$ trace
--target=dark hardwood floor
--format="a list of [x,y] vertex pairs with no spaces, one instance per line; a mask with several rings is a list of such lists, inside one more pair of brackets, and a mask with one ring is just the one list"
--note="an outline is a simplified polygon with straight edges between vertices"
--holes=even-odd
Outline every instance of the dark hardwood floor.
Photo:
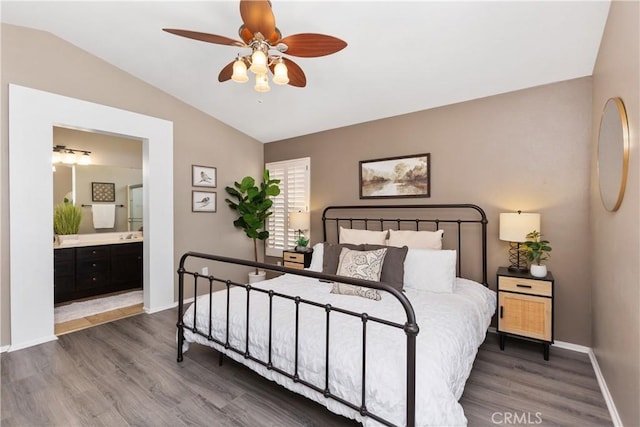
[[[227,358],[222,368],[217,365],[217,352],[205,347],[194,345],[181,364],[176,363],[175,334],[176,309],[153,314],[143,314],[61,336],[57,341],[1,355],[1,426],[150,426],[356,426],[360,424],[330,413],[319,405],[292,393]],[[550,362],[543,361],[540,347],[529,342],[510,340],[504,353],[499,350],[495,335],[489,334],[479,353],[461,401],[470,426],[529,424],[537,425],[600,426],[612,424],[588,357],[582,354],[552,347]]]

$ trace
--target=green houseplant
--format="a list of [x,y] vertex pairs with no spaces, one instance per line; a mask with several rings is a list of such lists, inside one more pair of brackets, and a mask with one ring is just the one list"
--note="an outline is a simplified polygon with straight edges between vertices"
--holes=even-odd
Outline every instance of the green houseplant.
[[549,241],[542,239],[541,233],[536,230],[534,230],[526,235],[527,241],[523,242],[520,248],[520,250],[526,258],[531,263],[531,275],[538,277],[543,277],[547,275],[546,266],[541,263],[548,259],[552,250]]
[[[224,199],[231,209],[237,212],[238,217],[233,223],[234,226],[243,230],[248,237],[253,240],[254,248],[254,258],[257,263],[258,259],[257,240],[265,241],[269,235],[265,222],[272,213],[271,208],[273,204],[271,198],[280,194],[279,180],[270,179],[269,171],[265,170],[263,174],[262,181],[258,186],[255,179],[249,176],[244,177],[240,182],[234,182],[234,187],[226,186],[225,191],[236,200]],[[257,267],[255,274],[259,274]]]
[[53,218],[54,226],[54,233],[59,236],[64,235],[73,235],[78,233],[83,212],[81,208],[75,205],[65,198],[63,203],[57,204],[54,208],[54,214]]

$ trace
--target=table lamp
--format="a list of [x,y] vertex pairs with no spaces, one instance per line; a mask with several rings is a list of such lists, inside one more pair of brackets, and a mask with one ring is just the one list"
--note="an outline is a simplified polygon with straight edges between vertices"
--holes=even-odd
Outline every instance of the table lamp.
[[526,241],[527,234],[535,230],[540,231],[540,213],[523,213],[521,210],[514,213],[500,213],[499,235],[499,239],[510,242],[509,257],[510,266],[507,270],[515,272],[528,272],[528,267],[520,251],[520,244]]
[[[303,235],[303,231],[310,229],[310,214],[307,212],[295,212],[289,214],[289,228],[298,231],[298,242]],[[307,246],[302,246],[296,245],[295,250],[299,252],[304,252],[308,250]]]

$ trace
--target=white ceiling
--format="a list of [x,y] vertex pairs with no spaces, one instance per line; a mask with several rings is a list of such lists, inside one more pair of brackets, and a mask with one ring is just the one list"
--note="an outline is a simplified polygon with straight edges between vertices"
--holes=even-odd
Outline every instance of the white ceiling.
[[237,31],[241,21],[238,1],[152,2],[127,1],[19,2],[1,1],[2,22],[45,30],[58,36],[199,109],[261,142],[269,142],[554,82],[591,75],[610,6],[610,1],[442,1],[438,2],[424,1],[272,1],[276,23],[284,36],[305,32],[328,34],[346,40],[348,47],[333,55],[316,58],[290,58],[303,68],[307,78],[307,88],[273,85],[270,92],[263,94],[254,91],[252,83],[217,82],[219,70],[235,58],[239,48],[200,42],[165,33],[162,28],[178,28],[211,33],[238,39]]

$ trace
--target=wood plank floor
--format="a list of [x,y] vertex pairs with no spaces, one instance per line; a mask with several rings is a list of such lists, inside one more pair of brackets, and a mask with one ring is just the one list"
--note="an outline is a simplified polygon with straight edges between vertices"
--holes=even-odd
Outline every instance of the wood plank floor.
[[143,313],[143,303],[138,304],[107,311],[101,313],[67,321],[54,324],[54,332],[57,336],[80,330],[110,322]]
[[[356,426],[360,424],[330,413],[319,405],[292,393],[227,358],[222,368],[217,366],[217,352],[194,344],[181,364],[176,363],[175,334],[176,309],[153,314],[143,314],[60,336],[57,341],[2,355],[0,359],[1,381],[1,426],[223,426]],[[500,424],[522,424],[581,426],[603,426],[612,424],[587,355],[552,347],[550,362],[543,361],[540,347],[529,342],[510,340],[504,353],[499,350],[495,335],[490,334],[481,348],[461,401],[470,426],[484,426]]]

